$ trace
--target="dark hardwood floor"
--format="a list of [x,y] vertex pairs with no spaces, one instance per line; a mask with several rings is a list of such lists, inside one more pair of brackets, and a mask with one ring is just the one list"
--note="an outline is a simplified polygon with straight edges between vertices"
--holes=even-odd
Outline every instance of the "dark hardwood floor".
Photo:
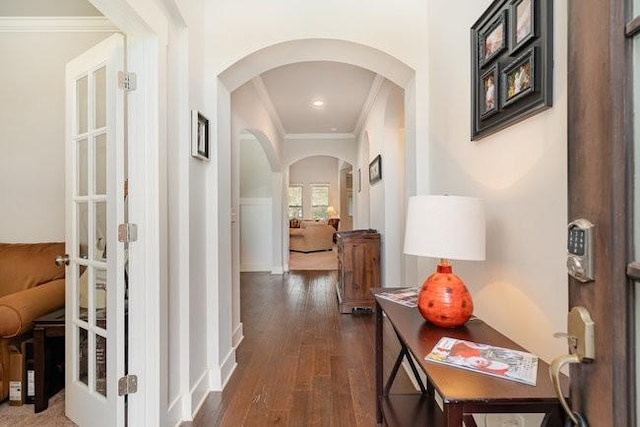
[[[238,366],[223,392],[210,394],[193,421],[181,425],[185,427],[213,426],[230,427],[288,426],[292,427],[315,426],[321,427],[340,426],[375,427],[374,315],[339,314],[335,290],[336,271],[299,271],[282,276],[263,273],[245,273],[241,275],[241,315],[245,336],[237,351]],[[400,375],[393,388],[397,391],[414,391],[406,375]],[[392,345],[385,353],[385,366],[390,369],[398,347]]]

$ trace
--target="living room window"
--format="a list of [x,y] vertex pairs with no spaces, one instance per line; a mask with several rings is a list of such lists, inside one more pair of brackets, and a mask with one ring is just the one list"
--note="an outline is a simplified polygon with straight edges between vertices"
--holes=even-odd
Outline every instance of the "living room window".
[[300,185],[288,186],[288,203],[289,219],[302,219],[303,213],[303,187]]
[[327,219],[327,209],[329,205],[329,185],[325,184],[312,184],[311,188],[312,192],[312,210],[311,214],[313,219]]

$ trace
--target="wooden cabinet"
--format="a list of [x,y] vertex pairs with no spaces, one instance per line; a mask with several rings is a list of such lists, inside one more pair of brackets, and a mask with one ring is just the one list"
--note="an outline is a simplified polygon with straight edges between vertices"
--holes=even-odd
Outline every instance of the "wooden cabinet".
[[361,309],[370,310],[374,307],[374,302],[369,289],[381,286],[380,255],[380,234],[373,230],[356,230],[352,231],[345,231],[337,233],[338,267],[338,276],[337,291],[340,313],[349,313],[356,312]]

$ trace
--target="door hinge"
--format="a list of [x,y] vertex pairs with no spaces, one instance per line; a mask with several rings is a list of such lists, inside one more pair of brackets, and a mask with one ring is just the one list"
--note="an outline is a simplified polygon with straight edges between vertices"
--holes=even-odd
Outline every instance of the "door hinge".
[[137,225],[132,223],[122,223],[124,224],[119,224],[118,229],[118,241],[124,243],[128,243],[137,241]]
[[137,392],[137,383],[138,379],[136,375],[127,375],[120,378],[118,382],[118,396],[122,396],[130,394],[133,394]]
[[119,88],[128,92],[136,91],[137,83],[136,74],[131,72],[127,72],[119,71],[118,74],[118,86]]

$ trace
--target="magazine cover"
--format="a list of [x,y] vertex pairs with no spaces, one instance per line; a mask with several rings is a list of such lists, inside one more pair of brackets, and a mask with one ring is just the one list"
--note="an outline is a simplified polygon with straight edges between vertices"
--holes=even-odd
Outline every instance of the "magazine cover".
[[401,288],[397,291],[390,292],[386,292],[375,294],[384,299],[390,300],[408,307],[417,307],[417,298],[420,288],[416,287],[414,288]]
[[425,360],[444,364],[455,367],[535,386],[537,378],[538,357],[530,353],[466,341],[447,337],[442,337],[425,359]]

